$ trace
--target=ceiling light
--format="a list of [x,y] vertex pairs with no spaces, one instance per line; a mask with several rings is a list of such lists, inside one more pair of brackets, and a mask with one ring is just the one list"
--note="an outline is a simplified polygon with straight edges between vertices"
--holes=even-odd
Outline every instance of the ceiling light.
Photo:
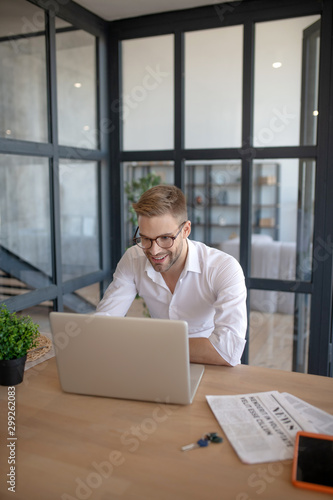
[[276,69],[281,67],[282,65],[282,63],[278,61],[276,63],[275,61],[272,65],[274,69],[275,68]]
[[313,116],[318,116],[319,114],[318,110],[314,110],[313,112]]
[[90,129],[89,125],[85,125],[83,128],[84,131],[89,131]]
[[82,84],[78,82],[76,83],[74,83],[74,87],[79,88],[83,85]]

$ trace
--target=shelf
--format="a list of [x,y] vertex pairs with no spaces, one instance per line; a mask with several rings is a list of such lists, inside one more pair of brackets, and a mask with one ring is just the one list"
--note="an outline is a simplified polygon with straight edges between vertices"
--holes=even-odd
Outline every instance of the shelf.
[[185,188],[207,188],[205,187],[221,188],[221,189],[225,187],[240,187],[242,183],[238,182],[233,182],[235,183],[225,183],[221,184],[215,183],[206,183],[208,184],[202,183],[190,184],[186,184]]
[[[223,228],[234,227],[240,227],[240,225],[239,223],[231,224],[224,224],[224,225],[216,223],[212,223],[211,222],[210,227],[215,227],[223,229]],[[197,223],[192,221],[192,226],[197,227],[206,227],[207,225],[203,223]]]
[[[209,203],[208,204],[211,207],[215,207],[228,208],[226,207],[235,208],[240,208],[241,204],[228,204],[211,203],[213,202]],[[280,204],[254,204],[253,203],[252,208],[280,208]],[[196,204],[191,204],[193,205],[188,205],[188,207],[193,208],[203,208],[207,207],[207,204],[202,204],[204,205]]]
[[242,205],[238,204],[226,204],[212,203],[213,202],[206,204],[201,204],[203,205],[198,204],[188,205],[188,207],[198,209],[202,209],[208,207],[206,206],[217,208],[224,208],[228,207],[233,208],[238,208]]
[[[189,217],[192,221],[194,239],[198,233],[198,237],[208,245],[222,236],[226,237],[230,234],[238,232],[242,229],[240,222],[241,202],[241,191],[240,170],[232,170],[233,164],[228,165],[225,169],[222,165],[218,171],[213,171],[212,165],[206,164],[191,165],[186,180],[186,189]],[[280,225],[279,227],[281,206],[280,199],[280,167],[279,163],[262,162],[254,171],[254,177],[252,183],[252,195],[250,211],[252,226],[252,233],[257,234],[268,234],[279,240]],[[231,223],[232,219],[238,222]]]
[[[240,227],[240,223],[228,224],[224,224],[224,225],[216,223],[212,223],[211,222],[210,227],[221,228],[221,229],[231,227]],[[254,229],[261,229],[259,230],[265,229],[269,229],[269,230],[273,229],[277,229],[280,227],[277,225],[264,227],[256,224],[251,226],[253,230]],[[192,226],[195,227],[201,227],[203,228],[207,226],[205,223],[197,223],[193,221],[192,222]]]
[[253,204],[252,207],[255,208],[280,208],[281,205],[279,204]]
[[[186,184],[185,188],[200,188],[200,189],[208,187],[219,188],[224,189],[222,188],[233,187],[241,187],[241,183],[239,182],[235,182],[233,183],[225,183],[221,184],[215,183],[206,183]],[[252,186],[261,188],[270,187],[280,187],[281,185],[280,183],[270,184],[261,184],[256,182],[252,184],[254,185]]]
[[253,185],[257,187],[263,188],[268,187],[280,187],[281,185],[280,183],[270,184],[266,184],[254,183]]
[[253,225],[252,228],[254,229],[267,230],[265,229],[271,230],[275,229],[273,230],[279,229],[280,226],[279,225],[269,226],[262,226],[255,224],[257,225]]

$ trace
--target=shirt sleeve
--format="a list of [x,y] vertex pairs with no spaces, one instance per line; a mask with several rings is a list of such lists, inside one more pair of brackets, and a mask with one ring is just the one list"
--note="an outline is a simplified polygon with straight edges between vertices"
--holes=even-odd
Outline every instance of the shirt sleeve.
[[240,359],[246,343],[245,339],[247,326],[246,291],[245,281],[243,272],[238,262],[231,257],[226,268],[219,268],[214,277],[214,288],[216,288],[216,295],[214,325],[214,329],[209,339],[213,346],[218,352],[230,365],[234,366],[240,363]]
[[114,273],[113,280],[105,292],[103,298],[97,306],[96,310],[96,314],[114,316],[125,316],[132,303],[136,296],[137,292],[134,278],[133,267],[133,260],[128,249],[119,262]]

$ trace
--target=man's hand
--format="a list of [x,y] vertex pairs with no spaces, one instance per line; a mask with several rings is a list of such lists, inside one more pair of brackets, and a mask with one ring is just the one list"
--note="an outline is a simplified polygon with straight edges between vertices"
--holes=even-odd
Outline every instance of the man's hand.
[[194,363],[209,364],[229,366],[232,366],[223,359],[207,338],[190,338],[189,342],[190,362]]

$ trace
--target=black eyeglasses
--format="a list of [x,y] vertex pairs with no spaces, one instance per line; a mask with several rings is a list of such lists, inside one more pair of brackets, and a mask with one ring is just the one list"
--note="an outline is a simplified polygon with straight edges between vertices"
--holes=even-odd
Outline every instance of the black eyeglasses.
[[144,236],[140,236],[136,237],[139,227],[138,226],[136,230],[133,238],[133,242],[141,248],[146,250],[151,248],[154,241],[156,242],[158,246],[164,249],[171,248],[173,245],[175,240],[180,233],[184,225],[188,221],[184,221],[179,227],[179,230],[175,236],[163,235],[156,237],[158,238],[152,239]]

